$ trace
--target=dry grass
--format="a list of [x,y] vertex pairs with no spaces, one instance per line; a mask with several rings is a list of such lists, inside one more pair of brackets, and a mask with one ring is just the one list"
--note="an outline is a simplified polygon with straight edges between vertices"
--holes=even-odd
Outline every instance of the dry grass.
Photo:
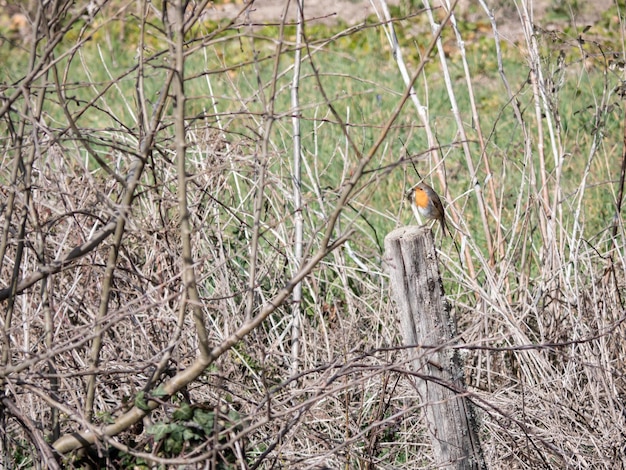
[[[440,259],[449,302],[457,319],[469,393],[479,410],[483,447],[489,468],[621,468],[626,466],[624,303],[625,272],[620,139],[616,134],[622,103],[613,69],[623,58],[606,50],[616,40],[595,37],[583,42],[570,35],[534,34],[521,14],[523,36],[517,44],[524,66],[485,77],[469,66],[477,49],[438,56],[422,47],[423,60],[412,58],[407,45],[395,44],[406,58],[409,78],[430,58],[429,68],[416,75],[416,96],[366,71],[348,81],[323,58],[342,55],[333,47],[340,37],[304,37],[302,93],[298,107],[302,126],[300,212],[294,194],[292,114],[287,100],[295,47],[294,28],[269,30],[245,24],[245,15],[219,25],[201,23],[202,3],[191,3],[186,12],[191,43],[183,44],[173,4],[165,17],[147,3],[114,1],[94,12],[68,2],[42,7],[37,44],[24,42],[34,58],[15,85],[4,79],[0,115],[2,121],[0,278],[3,307],[0,376],[2,387],[0,461],[9,468],[55,467],[53,455],[68,468],[94,461],[100,466],[184,465],[190,468],[433,468],[416,380],[423,378],[409,366],[416,355],[429,355],[429,348],[403,348],[383,263],[382,240],[389,228],[409,222],[408,210],[399,206],[404,187],[415,182],[414,167],[444,192],[462,256],[448,239],[441,242]],[[89,54],[87,36],[102,40],[133,30],[124,40],[139,46],[132,66],[106,67]],[[437,82],[446,102],[436,119],[421,112]],[[506,98],[494,105],[478,88],[485,80]],[[489,60],[495,67],[504,54],[489,31]],[[184,61],[191,63],[184,90],[175,82]],[[303,258],[293,252],[301,213]],[[444,18],[412,17],[418,30]],[[46,47],[61,38],[71,23],[76,26],[51,55]],[[411,157],[400,153],[399,136],[419,153]],[[370,30],[364,26],[343,32],[356,40]],[[73,432],[94,445],[83,455]],[[450,23],[445,24],[443,41],[457,41]],[[292,288],[302,280],[302,299],[293,303]],[[115,17],[129,22],[117,33]]]

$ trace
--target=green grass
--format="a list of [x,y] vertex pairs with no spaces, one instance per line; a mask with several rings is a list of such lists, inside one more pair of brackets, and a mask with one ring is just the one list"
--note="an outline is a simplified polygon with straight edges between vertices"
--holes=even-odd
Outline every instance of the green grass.
[[[209,116],[189,121],[191,130],[216,125],[207,80],[211,82],[219,114],[227,121],[234,140],[239,135],[254,141],[259,130],[255,122],[266,112],[274,70],[275,39],[279,33],[278,27],[265,27],[255,32],[254,38],[237,36],[238,31],[230,30],[216,37],[213,43],[189,56],[187,62],[187,116]],[[336,110],[350,126],[350,133],[360,151],[366,151],[379,134],[404,88],[383,35],[377,28],[367,28],[327,44],[313,56],[322,84]],[[97,94],[104,93],[94,106],[77,121],[80,127],[100,130],[93,136],[95,149],[106,157],[111,139],[115,140],[115,132],[127,129],[136,134],[137,109],[135,65],[139,43],[137,21],[113,21],[105,30],[98,30],[77,55],[61,60],[58,65],[59,72],[71,78],[65,89],[66,96],[76,104],[71,108],[78,111]],[[513,169],[520,163],[519,147],[522,137],[497,74],[493,42],[485,35],[477,35],[467,45],[471,73],[485,84],[474,88],[483,128],[489,132],[487,146],[495,176],[506,173],[506,179],[499,181],[506,191],[514,191],[519,182]],[[566,172],[574,175],[584,168],[592,128],[594,97],[600,95],[603,84],[603,69],[599,67],[582,74],[582,61],[575,38],[565,32],[555,41],[550,35],[538,36],[543,43],[544,74],[555,68],[559,51],[565,51],[564,89],[559,93],[559,109],[567,148],[574,148]],[[345,161],[337,155],[344,138],[320,93],[309,62],[304,61],[300,85],[303,146],[321,170],[318,183],[322,188],[337,188]],[[437,62],[433,59],[427,67],[428,86],[426,98],[422,80],[418,81],[418,93],[429,106],[429,112],[440,143],[444,145],[455,140],[455,126]],[[289,164],[291,125],[289,114],[292,54],[286,53],[280,59],[273,110],[278,119],[274,129],[275,139],[285,145],[275,160],[275,169]],[[427,146],[414,109],[408,103],[388,139],[389,147],[378,156],[373,166],[391,165],[402,152],[404,141],[409,154],[421,153]],[[377,183],[366,203],[375,210],[392,215],[388,208],[400,203],[407,171],[409,185],[417,179],[412,168],[399,167]],[[504,42],[504,67],[526,116],[534,112],[525,64],[519,49]],[[146,51],[155,57],[145,71],[148,107],[156,102],[166,72],[168,53],[164,43],[153,37]],[[457,53],[448,63],[457,89],[457,99],[471,139],[477,138],[471,127],[468,97],[463,91],[463,69]],[[453,178],[449,182],[456,194],[469,190],[471,183],[459,150],[453,150],[445,161]],[[27,56],[18,48],[9,48],[6,42],[0,52],[0,60],[11,65],[2,81],[17,81],[25,71]],[[420,49],[425,46],[428,36],[409,33],[410,28],[425,26],[419,17],[412,22],[404,21],[397,24],[401,46],[408,51],[414,50],[415,39]],[[46,104],[46,116],[61,129],[66,124],[53,92]],[[619,121],[614,111],[606,121],[607,147],[619,143]],[[341,30],[341,26],[333,28],[316,26],[307,31],[308,38],[315,43]],[[381,234],[387,232],[394,222],[372,214],[370,222]],[[207,35],[218,25],[209,23],[194,29],[190,36]],[[57,55],[71,48],[78,35],[76,26]],[[575,189],[576,181],[567,177],[563,189],[567,193]],[[286,27],[283,36],[290,42],[295,36],[295,27]],[[599,49],[589,42],[584,47],[597,58]],[[612,175],[594,172],[599,182],[611,180]],[[419,57],[408,55],[409,69],[416,67]],[[617,46],[610,42],[601,44],[604,51],[618,50]],[[601,224],[606,214],[598,210],[593,216],[601,217],[591,225]],[[348,149],[347,162],[354,162],[355,155]],[[618,77],[609,75],[609,86],[614,86]],[[288,186],[289,174],[283,169],[284,184]],[[480,152],[474,141],[471,146],[475,155]],[[443,40],[453,40],[448,30]],[[484,180],[485,174],[480,172],[477,179]],[[423,174],[428,170],[419,165]],[[609,142],[615,134],[615,144]]]
[[[279,27],[269,26],[258,29],[251,38],[244,29],[226,31],[214,37],[207,46],[189,55],[186,64],[187,115],[190,132],[218,126],[209,87],[210,82],[221,124],[228,126],[229,140],[255,142],[260,131],[258,124],[272,100],[276,119],[271,140],[280,143],[269,165],[286,189],[290,184],[291,127],[290,106],[292,53],[283,53],[278,65],[275,97],[270,96]],[[131,151],[137,142],[136,60],[139,43],[139,24],[135,19],[111,21],[105,29],[97,29],[77,54],[66,56],[57,65],[60,75],[70,77],[63,91],[77,113],[99,94],[103,95],[76,121],[80,128],[97,130],[89,133],[93,148],[104,158],[114,160],[110,150],[112,144]],[[316,47],[346,26],[329,27],[318,25],[306,30],[320,80],[333,106],[348,126],[357,148],[364,153],[372,145],[395,106],[404,87],[384,36],[378,28],[367,28]],[[577,190],[578,176],[585,167],[597,99],[607,78],[610,89],[620,78],[610,72],[605,78],[599,48],[606,54],[619,49],[609,30],[596,25],[597,34],[605,34],[610,39],[581,45],[589,53],[587,71],[576,38],[569,30],[562,33],[540,35],[544,74],[555,71],[560,51],[565,54],[562,89],[558,93],[558,108],[568,160],[563,179],[563,192],[567,195]],[[480,78],[474,89],[492,172],[501,192],[515,194],[519,185],[518,169],[522,162],[523,135],[515,119],[498,74],[493,42],[485,30],[476,32],[469,22],[460,24],[461,31],[473,38],[466,44],[471,76]],[[323,99],[309,60],[304,60],[300,84],[302,147],[310,165],[316,168],[316,181],[304,180],[305,199],[316,208],[315,194],[318,190],[332,197],[356,159]],[[396,224],[396,214],[405,188],[418,180],[412,166],[403,165],[369,183],[363,190],[356,223],[363,231],[375,234],[363,240],[379,240]],[[427,89],[421,77],[417,83],[417,93],[427,106],[438,140],[444,148],[458,138],[438,62],[432,59],[426,69]],[[405,152],[413,156],[426,150],[427,144],[414,108],[407,103],[371,168],[391,166]],[[503,65],[524,116],[533,116],[534,108],[526,64],[518,45],[503,42]],[[585,235],[592,237],[608,223],[610,198],[602,185],[616,177],[598,158],[592,164],[592,181],[599,186],[591,191],[598,203],[590,205]],[[153,58],[145,69],[146,98],[149,111],[157,101],[169,61],[166,45],[156,34],[147,36],[146,55]],[[462,65],[457,49],[453,48],[448,63],[467,130],[480,182],[488,178],[478,161],[480,151],[471,121]],[[414,31],[427,28],[423,16],[397,23],[397,30],[410,70],[414,70],[419,60],[414,47],[425,48],[429,36]],[[473,183],[458,145],[445,156],[452,196],[470,191]],[[16,82],[25,72],[28,59],[24,51],[5,42],[0,49],[0,61],[10,65],[3,72],[2,82]],[[604,148],[615,148],[620,142],[619,98],[615,95],[604,122]],[[54,128],[68,127],[52,87],[45,104],[45,115]],[[62,56],[78,39],[91,33],[76,26],[67,36],[57,55]],[[196,26],[188,36],[200,40],[218,29],[217,22]],[[471,197],[463,206],[465,218],[472,224],[478,222]],[[290,26],[282,31],[289,48],[295,37],[295,28]],[[167,148],[170,129],[166,127],[158,138]],[[418,162],[420,174],[428,174],[429,166]],[[450,30],[443,35],[444,42],[454,41]],[[553,158],[546,159],[548,173],[553,169]],[[408,211],[401,218],[406,224],[412,220]],[[505,205],[510,205],[514,198],[505,198]]]

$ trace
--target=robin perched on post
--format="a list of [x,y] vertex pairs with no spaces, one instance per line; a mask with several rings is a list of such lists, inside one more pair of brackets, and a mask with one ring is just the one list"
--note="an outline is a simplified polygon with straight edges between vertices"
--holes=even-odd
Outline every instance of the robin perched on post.
[[447,227],[445,219],[445,215],[443,206],[439,197],[432,187],[422,182],[407,191],[406,197],[417,210],[421,216],[427,219],[439,220],[445,237]]

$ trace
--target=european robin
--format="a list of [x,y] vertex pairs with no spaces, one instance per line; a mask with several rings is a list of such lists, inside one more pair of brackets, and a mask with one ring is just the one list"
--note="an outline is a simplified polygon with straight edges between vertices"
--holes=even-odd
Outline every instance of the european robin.
[[422,182],[417,185],[408,191],[406,195],[407,198],[418,211],[421,216],[427,219],[439,220],[445,237],[447,227],[446,225],[444,209],[439,197],[432,187]]

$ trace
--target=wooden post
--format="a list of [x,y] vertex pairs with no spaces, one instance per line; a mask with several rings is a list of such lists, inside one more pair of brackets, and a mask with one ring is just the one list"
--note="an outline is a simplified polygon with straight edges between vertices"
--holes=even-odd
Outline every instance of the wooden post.
[[[465,389],[463,369],[458,350],[451,348],[456,335],[456,325],[444,300],[444,295],[432,233],[428,228],[411,226],[396,229],[385,237],[385,258],[390,276],[392,293],[397,305],[405,345],[419,347],[413,350],[421,353],[414,362],[415,370],[423,377],[417,380],[419,392],[423,401],[436,467],[440,468],[464,470],[486,469],[479,441],[471,401],[462,393]],[[419,346],[429,346],[420,351]]]

